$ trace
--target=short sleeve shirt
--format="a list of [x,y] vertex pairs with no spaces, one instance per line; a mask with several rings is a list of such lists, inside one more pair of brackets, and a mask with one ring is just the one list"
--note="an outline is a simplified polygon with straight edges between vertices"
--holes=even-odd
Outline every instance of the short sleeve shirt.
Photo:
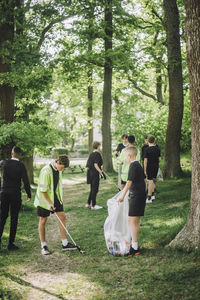
[[92,152],[89,157],[87,161],[86,167],[90,169],[91,170],[96,170],[94,166],[95,162],[99,167],[100,169],[103,164],[103,161],[100,153],[96,151],[94,152]]
[[145,175],[143,169],[138,161],[135,161],[130,164],[128,176],[128,180],[132,181],[132,184],[130,188],[130,191],[136,193],[145,193],[145,181],[144,183]]
[[158,165],[159,163],[159,157],[161,156],[160,152],[160,148],[157,146],[149,146],[149,147],[145,149],[144,158],[147,158],[147,164],[150,165]]
[[121,152],[125,147],[123,143],[119,143],[121,144],[118,144],[116,151],[121,153]]

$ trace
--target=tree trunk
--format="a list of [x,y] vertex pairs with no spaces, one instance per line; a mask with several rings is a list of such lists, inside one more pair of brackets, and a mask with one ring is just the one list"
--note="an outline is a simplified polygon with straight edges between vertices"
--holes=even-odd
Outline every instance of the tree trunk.
[[167,131],[166,135],[165,152],[164,173],[164,177],[169,177],[180,176],[182,172],[180,164],[180,145],[181,131],[183,112],[183,89],[182,68],[181,49],[180,45],[179,22],[179,15],[176,0],[164,0],[165,22],[167,38],[168,65],[169,91],[169,110]]
[[[13,41],[14,33],[14,1],[8,4],[8,1],[3,0],[5,1],[1,1],[1,14],[4,15],[5,23],[1,22],[0,27],[0,72],[1,76],[4,75],[9,78],[9,73],[11,73],[11,48],[8,48],[8,45],[12,45]],[[2,83],[0,86],[0,123],[11,123],[14,118],[14,90],[12,86],[8,83]],[[13,145],[7,145],[1,146],[0,157],[1,159],[10,158],[11,149]],[[5,58],[2,53],[3,53],[5,48],[7,49],[6,54]]]
[[93,142],[93,93],[92,76],[92,71],[91,69],[88,73],[88,107],[88,150],[90,154],[93,150],[92,144]]
[[112,60],[111,56],[112,44],[112,35],[113,31],[112,24],[112,0],[106,0],[105,3],[105,36],[104,40],[105,46],[105,53],[104,76],[104,83],[103,96],[102,119],[102,132],[103,160],[104,170],[107,172],[113,172],[112,157],[112,150],[111,127],[111,116],[112,100],[111,96],[112,86]]
[[200,184],[200,155],[199,157],[200,149],[200,99],[200,52],[200,2],[195,0],[186,0],[186,36],[187,52],[189,72],[190,87],[191,109],[191,117],[192,139],[192,172],[191,197],[190,210],[187,222],[183,229],[179,232],[175,239],[170,243],[170,246],[173,247],[183,248],[189,250],[200,248],[200,194],[199,190]]
[[30,183],[34,183],[34,179],[33,164],[33,155],[30,156],[25,158],[23,161],[26,167],[27,171],[27,173],[29,180]]
[[157,101],[163,105],[164,104],[162,90],[162,81],[161,68],[158,62],[158,65],[156,67],[156,89]]

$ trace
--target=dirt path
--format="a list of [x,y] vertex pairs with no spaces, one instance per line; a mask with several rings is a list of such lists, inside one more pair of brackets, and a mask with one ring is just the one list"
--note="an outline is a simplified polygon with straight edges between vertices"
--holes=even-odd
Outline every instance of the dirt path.
[[[85,275],[77,273],[74,269],[74,266],[79,263],[81,254],[79,255],[72,253],[65,253],[61,252],[61,247],[60,236],[57,224],[57,218],[52,214],[48,219],[47,232],[48,230],[48,242],[49,248],[53,250],[52,255],[46,256],[41,256],[39,245],[36,245],[37,249],[32,251],[37,251],[38,255],[35,261],[31,261],[29,266],[22,267],[21,271],[24,275],[20,277],[21,285],[28,287],[27,292],[22,299],[29,299],[33,300],[44,299],[48,299],[52,300],[59,299],[82,300],[89,299],[93,299],[93,295],[98,292],[101,287],[99,287],[88,279]],[[64,180],[63,184],[64,186],[64,199],[71,199],[69,200],[78,199],[81,193],[88,191],[88,186],[81,184],[86,178],[78,178],[74,180]],[[71,222],[72,213],[67,214],[68,222]],[[88,259],[83,257],[83,261]],[[65,206],[68,205],[66,201]]]

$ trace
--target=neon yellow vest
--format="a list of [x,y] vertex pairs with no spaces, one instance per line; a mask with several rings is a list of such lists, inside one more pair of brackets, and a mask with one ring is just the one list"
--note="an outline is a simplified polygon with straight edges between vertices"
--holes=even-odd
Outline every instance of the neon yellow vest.
[[[52,169],[50,165],[46,165],[48,166],[43,167],[41,171],[40,172],[39,180],[36,194],[34,204],[35,207],[39,206],[48,210],[50,210],[50,206],[46,199],[45,198],[42,192],[46,192],[47,193],[50,200],[54,203],[54,194],[53,177],[53,173]],[[56,194],[61,204],[63,203],[63,198],[62,179],[62,173],[60,170],[59,175],[59,181],[56,190]]]
[[[126,161],[125,152],[124,150],[127,148],[123,148],[121,152],[119,157],[118,158],[118,162],[122,165],[121,174],[121,179],[126,182],[128,178],[129,166],[131,165]],[[140,155],[139,150],[137,154],[136,160],[139,161],[140,157]]]

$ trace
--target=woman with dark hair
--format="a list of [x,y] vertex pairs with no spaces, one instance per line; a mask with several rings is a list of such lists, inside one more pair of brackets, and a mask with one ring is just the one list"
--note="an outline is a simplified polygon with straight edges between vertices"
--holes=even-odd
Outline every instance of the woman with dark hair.
[[[85,205],[86,208],[91,208],[91,210],[97,210],[103,208],[100,206],[96,205],[96,197],[98,192],[99,186],[99,178],[101,177],[105,179],[105,175],[101,169],[102,164],[103,166],[103,162],[101,154],[99,153],[101,145],[101,143],[97,141],[93,143],[93,151],[90,155],[87,161],[86,167],[88,168],[87,173],[87,183],[90,184],[90,191],[87,203]],[[91,205],[92,202],[92,207]]]

